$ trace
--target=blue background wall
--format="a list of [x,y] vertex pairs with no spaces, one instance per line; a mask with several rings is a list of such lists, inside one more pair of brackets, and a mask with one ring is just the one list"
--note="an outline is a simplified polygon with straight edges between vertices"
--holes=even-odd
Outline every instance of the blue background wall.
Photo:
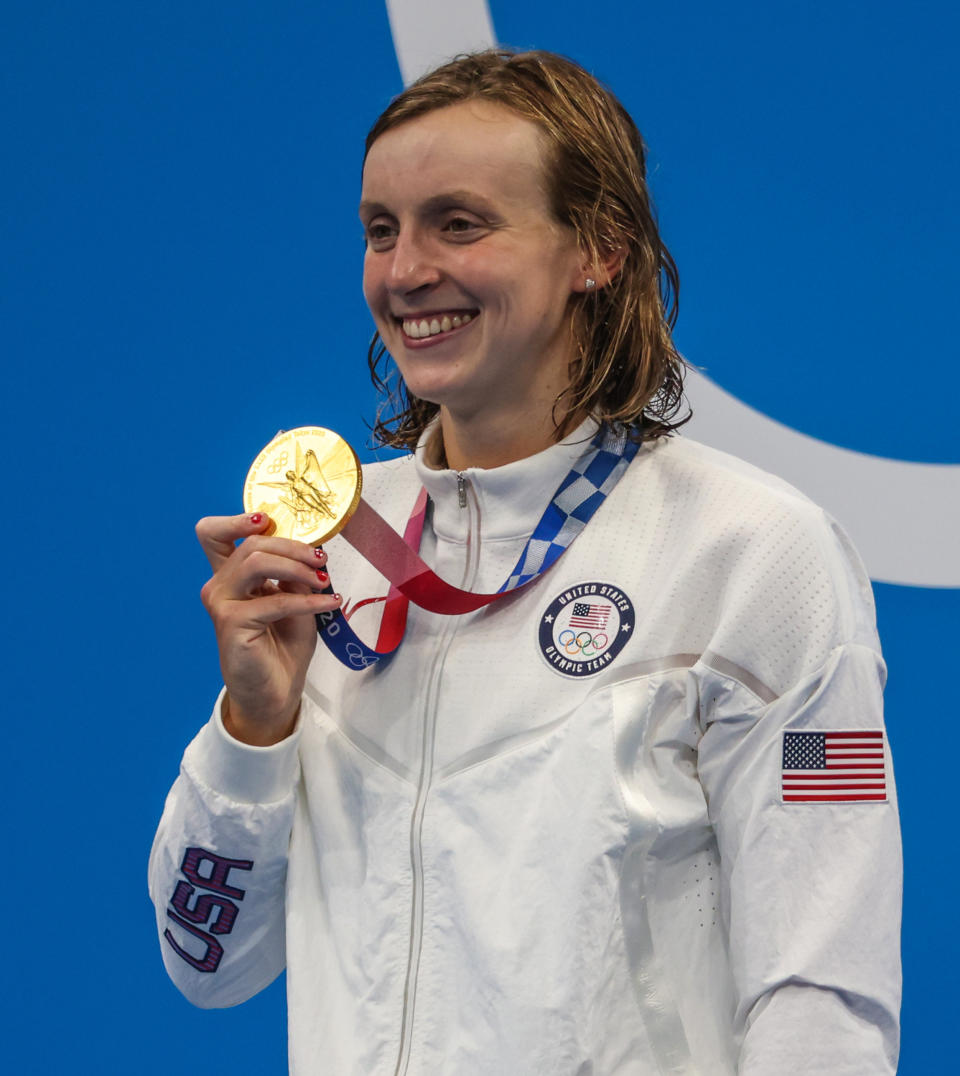
[[[180,999],[162,973],[144,875],[149,842],[183,747],[206,717],[219,683],[215,647],[197,593],[207,573],[191,527],[201,514],[237,511],[245,467],[279,426],[328,424],[362,447],[375,406],[363,361],[371,325],[360,294],[361,236],[355,215],[362,135],[402,81],[383,2],[358,0],[350,8],[289,0],[145,4],[95,0],[83,5],[36,0],[4,4],[0,40],[2,312],[7,668],[4,928],[5,1058],[15,1073],[165,1073],[184,1066],[217,1074],[282,1073],[286,1055],[282,982],[237,1011],[201,1013]],[[490,9],[500,41],[571,53],[619,92],[647,137],[664,234],[682,269],[680,348],[724,388],[779,421],[848,449],[923,462],[958,463],[956,310],[958,226],[954,4],[695,2],[653,5],[494,0]],[[958,947],[953,927],[956,882],[949,755],[956,704],[950,674],[960,636],[960,590],[875,586],[889,670],[888,718],[900,789],[907,863],[903,1074],[947,1071]]]

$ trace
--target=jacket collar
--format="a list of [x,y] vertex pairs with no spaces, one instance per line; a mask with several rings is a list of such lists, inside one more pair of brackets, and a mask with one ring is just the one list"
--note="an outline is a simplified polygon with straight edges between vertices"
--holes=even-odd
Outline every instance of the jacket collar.
[[464,542],[470,530],[471,511],[460,506],[459,477],[465,478],[468,506],[472,496],[479,511],[481,540],[505,540],[527,537],[535,528],[555,492],[575,461],[589,449],[598,424],[589,418],[561,442],[529,457],[493,469],[471,468],[457,472],[431,464],[431,441],[437,424],[432,424],[424,433],[415,453],[415,464],[418,476],[432,501],[432,524],[439,539]]

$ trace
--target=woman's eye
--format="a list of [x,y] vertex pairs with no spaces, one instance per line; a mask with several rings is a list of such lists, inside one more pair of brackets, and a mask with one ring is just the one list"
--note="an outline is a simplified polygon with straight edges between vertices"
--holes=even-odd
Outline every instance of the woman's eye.
[[374,222],[367,226],[364,233],[366,242],[372,246],[379,249],[391,243],[395,237],[395,229],[392,225],[385,223],[378,223]]
[[444,230],[451,234],[459,236],[466,236],[481,230],[481,225],[477,222],[469,218],[457,216],[449,219],[444,226]]

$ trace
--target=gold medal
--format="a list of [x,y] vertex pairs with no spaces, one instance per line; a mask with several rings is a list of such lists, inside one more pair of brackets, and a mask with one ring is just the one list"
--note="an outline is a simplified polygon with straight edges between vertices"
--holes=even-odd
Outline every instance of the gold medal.
[[362,479],[359,460],[352,448],[337,434],[321,427],[300,427],[277,435],[260,453],[250,468],[244,484],[243,499],[245,512],[265,512],[274,524],[269,533],[318,546],[340,531],[354,513],[360,500]]

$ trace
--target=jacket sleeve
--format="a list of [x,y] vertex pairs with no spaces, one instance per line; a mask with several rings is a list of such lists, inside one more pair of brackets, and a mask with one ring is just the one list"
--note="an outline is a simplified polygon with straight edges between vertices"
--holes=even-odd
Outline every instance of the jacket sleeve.
[[[742,1076],[802,1076],[829,1072],[833,1076],[879,1076],[896,1071],[901,978],[899,940],[902,887],[902,864],[896,795],[882,715],[883,664],[873,631],[869,584],[856,561],[837,568],[835,622],[847,641],[838,641],[814,669],[773,690],[730,671],[701,686],[703,733],[699,748],[699,772],[719,846],[723,897],[729,925],[729,946],[736,993],[736,1026],[741,1044],[738,1071]],[[837,776],[837,752],[865,731],[874,756],[850,781]]]
[[265,987],[284,969],[284,893],[289,843],[299,769],[298,752],[299,729],[279,744],[266,748],[250,747],[232,738],[222,726],[219,701],[212,717],[185,751],[180,774],[167,799],[150,857],[149,888],[155,908],[163,960],[172,981],[191,1002],[204,1008],[237,1005]]

